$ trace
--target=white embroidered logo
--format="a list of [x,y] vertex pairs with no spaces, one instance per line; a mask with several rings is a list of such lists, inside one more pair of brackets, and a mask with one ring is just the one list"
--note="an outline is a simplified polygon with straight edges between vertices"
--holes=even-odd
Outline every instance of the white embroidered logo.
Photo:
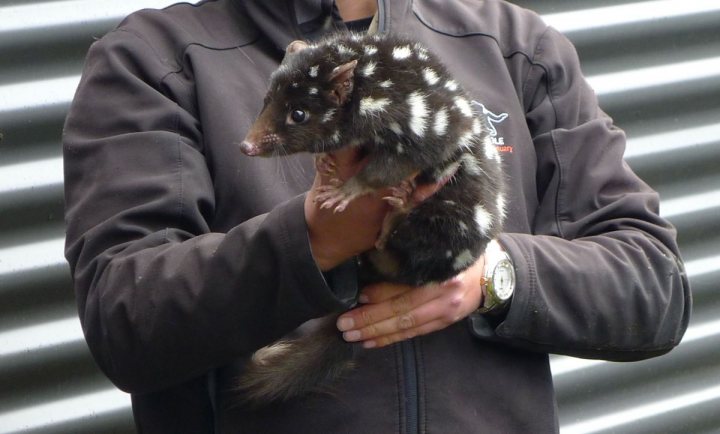
[[474,100],[470,103],[473,109],[477,114],[482,114],[487,121],[486,125],[493,144],[494,144],[499,152],[506,153],[513,153],[513,145],[505,145],[505,139],[503,136],[499,136],[495,124],[500,124],[508,118],[508,113],[503,113],[497,114],[489,110],[480,102]]
[[483,104],[477,101],[473,100],[471,104],[475,109],[477,113],[480,113],[485,116],[488,121],[488,126],[491,137],[497,137],[498,133],[496,129],[494,124],[498,124],[503,122],[508,116],[507,113],[496,114],[487,109]]

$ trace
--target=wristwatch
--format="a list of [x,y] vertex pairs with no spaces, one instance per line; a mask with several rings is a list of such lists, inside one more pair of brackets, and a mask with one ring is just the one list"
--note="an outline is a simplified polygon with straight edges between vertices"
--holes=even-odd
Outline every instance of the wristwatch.
[[485,269],[483,277],[481,279],[481,286],[483,293],[483,302],[477,311],[482,314],[500,312],[509,304],[515,289],[515,268],[508,254],[504,251],[496,240],[493,240],[488,243],[485,253]]

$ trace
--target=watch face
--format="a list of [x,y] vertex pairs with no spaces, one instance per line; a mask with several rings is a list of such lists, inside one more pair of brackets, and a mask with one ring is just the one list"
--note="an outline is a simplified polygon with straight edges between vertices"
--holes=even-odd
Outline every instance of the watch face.
[[499,262],[494,271],[493,276],[493,288],[496,296],[503,301],[507,300],[512,296],[515,284],[515,275],[513,267],[509,261],[504,260]]

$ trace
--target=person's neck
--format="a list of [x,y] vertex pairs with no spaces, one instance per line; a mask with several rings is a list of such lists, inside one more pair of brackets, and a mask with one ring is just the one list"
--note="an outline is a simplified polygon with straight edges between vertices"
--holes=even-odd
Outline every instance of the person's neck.
[[377,5],[376,0],[336,0],[336,5],[343,20],[346,21],[352,21],[373,16],[377,9]]

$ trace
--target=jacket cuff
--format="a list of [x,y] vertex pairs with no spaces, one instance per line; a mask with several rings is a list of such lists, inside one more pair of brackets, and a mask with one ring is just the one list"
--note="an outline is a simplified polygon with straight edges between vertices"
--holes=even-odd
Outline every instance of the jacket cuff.
[[324,311],[340,311],[351,307],[357,294],[356,269],[353,261],[342,264],[325,273],[320,270],[316,263],[312,254],[304,210],[305,194],[293,198],[281,206],[282,210],[278,210],[287,217],[283,219],[285,238],[284,249],[291,267],[299,282],[306,286],[303,291],[307,290],[307,301],[317,303]]
[[512,317],[523,316],[526,308],[528,296],[534,289],[534,267],[523,252],[520,246],[510,233],[498,235],[498,241],[504,250],[510,257],[515,268],[516,284],[512,298],[508,306],[504,308],[502,312],[496,315],[485,315],[475,312],[469,316],[471,331],[475,337],[487,340],[501,340],[501,330],[506,321]]

